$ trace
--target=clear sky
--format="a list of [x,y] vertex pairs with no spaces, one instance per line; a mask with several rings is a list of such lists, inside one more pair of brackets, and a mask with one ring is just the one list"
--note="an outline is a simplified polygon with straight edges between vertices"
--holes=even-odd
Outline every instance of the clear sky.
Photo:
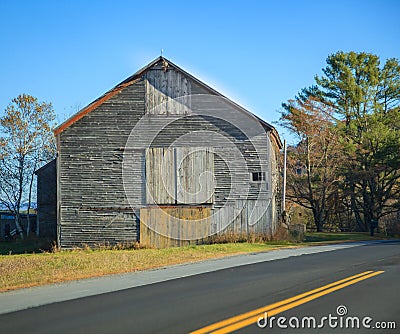
[[300,89],[313,83],[314,76],[321,73],[327,56],[340,50],[375,53],[384,61],[388,58],[400,58],[400,0],[337,0],[333,1],[289,0],[196,1],[72,0],[0,0],[0,110],[1,114],[12,98],[24,92],[53,104],[60,122],[101,95],[160,55],[160,50],[164,49],[164,56],[270,123],[278,120],[281,103],[295,96]]

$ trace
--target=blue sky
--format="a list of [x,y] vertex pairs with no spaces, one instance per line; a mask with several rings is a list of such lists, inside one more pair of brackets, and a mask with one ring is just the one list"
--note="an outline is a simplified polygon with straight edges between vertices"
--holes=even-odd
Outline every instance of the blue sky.
[[382,62],[388,58],[400,58],[400,0],[358,0],[312,1],[308,0],[248,1],[176,1],[70,0],[44,1],[0,0],[0,62],[1,66],[0,89],[0,113],[14,97],[23,92],[53,103],[59,122],[86,105],[160,55],[160,50],[164,49],[164,56],[269,122],[278,121],[281,103],[295,96],[300,89],[313,83],[314,76],[321,73],[327,56],[338,51],[363,51],[380,55]]

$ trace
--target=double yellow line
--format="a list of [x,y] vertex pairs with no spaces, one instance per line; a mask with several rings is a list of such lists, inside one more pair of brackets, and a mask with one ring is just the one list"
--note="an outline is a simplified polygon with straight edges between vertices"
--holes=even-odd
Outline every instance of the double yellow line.
[[348,286],[383,273],[385,271],[367,271],[356,275],[348,277],[321,287],[295,296],[239,315],[224,320],[210,325],[192,332],[190,333],[193,334],[214,333],[212,334],[230,333],[257,322],[259,318],[264,316],[266,311],[269,317],[280,313],[305,303]]

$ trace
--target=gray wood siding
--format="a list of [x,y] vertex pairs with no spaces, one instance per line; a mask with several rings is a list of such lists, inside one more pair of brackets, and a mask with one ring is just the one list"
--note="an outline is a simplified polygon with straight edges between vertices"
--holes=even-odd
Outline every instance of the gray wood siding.
[[[260,195],[266,198],[268,197],[267,183],[254,183],[250,181],[251,173],[262,169],[268,174],[268,156],[267,147],[263,147],[260,151],[261,156],[259,157],[251,141],[244,136],[243,133],[224,120],[210,117],[206,118],[195,115],[177,119],[171,116],[167,116],[150,118],[143,126],[143,133],[152,136],[154,130],[158,132],[151,146],[162,148],[171,146],[176,147],[199,147],[204,146],[204,136],[196,136],[194,132],[200,130],[218,134],[219,136],[207,137],[207,146],[212,147],[215,153],[216,164],[220,167],[229,163],[231,170],[224,168],[214,168],[216,180],[215,196],[219,198],[222,203],[234,184],[235,192],[230,194],[230,199],[243,199],[244,194],[248,194],[249,199],[255,199]],[[235,146],[246,161],[246,172],[235,169],[235,155],[232,151]],[[138,136],[134,143],[138,149],[146,149],[147,140]],[[266,142],[267,133],[263,133],[263,137],[251,139],[254,141]],[[163,126],[167,117],[171,122],[167,126]],[[215,201],[215,205],[219,205],[219,201]],[[227,148],[227,141],[231,143]],[[187,136],[188,132],[192,135]]]
[[[178,105],[172,99],[189,94],[209,94],[209,91],[181,73],[171,69],[165,72],[157,65],[154,71],[146,71],[141,80],[127,87],[63,131],[59,136],[60,145],[59,158],[59,183],[60,203],[59,208],[60,246],[66,248],[87,244],[91,245],[135,241],[140,239],[139,222],[140,210],[152,204],[146,191],[146,176],[150,176],[150,190],[156,193],[155,202],[166,204],[172,201],[165,191],[156,191],[153,185],[160,182],[156,174],[161,162],[150,155],[148,148],[158,148],[164,157],[166,147],[186,149],[190,153],[191,148],[208,147],[211,154],[187,160],[182,166],[182,171],[178,176],[183,176],[182,187],[196,193],[199,189],[198,176],[204,171],[214,172],[214,178],[206,178],[205,191],[215,186],[214,194],[208,202],[213,213],[226,204],[219,216],[210,218],[211,230],[216,231],[223,227],[225,219],[233,219],[232,230],[253,231],[269,233],[274,229],[273,214],[274,209],[262,210],[262,206],[272,207],[271,200],[275,195],[276,182],[271,179],[271,159],[276,159],[265,144],[258,155],[253,143],[264,143],[269,136],[267,132],[263,132],[250,139],[238,128],[230,124],[236,114],[230,114],[232,106],[223,103],[217,104],[211,99],[182,98]],[[179,204],[204,204],[200,197],[189,198],[176,188]],[[265,171],[268,176],[265,182],[251,182],[251,172]],[[128,137],[140,119],[141,130],[125,150]],[[199,113],[212,109],[222,117],[204,116],[189,113],[188,106]],[[234,149],[244,158],[246,170],[239,168],[241,163]],[[124,155],[131,157],[132,163],[123,165]],[[258,212],[258,219],[254,222],[252,211]],[[201,161],[196,173],[194,161]],[[217,134],[204,137],[201,132]],[[129,181],[124,184],[122,179],[123,169],[125,178]],[[162,108],[153,108],[160,103],[164,103]],[[180,183],[170,178],[171,184]],[[148,141],[153,135],[154,139],[149,145]],[[239,210],[241,219],[235,218]],[[191,171],[185,174],[184,170]]]
[[[144,82],[140,81],[126,88],[65,130],[60,135],[60,149],[59,153],[61,206],[60,211],[60,247],[68,248],[85,244],[93,245],[107,243],[129,242],[138,240],[138,212],[131,209],[125,194],[122,179],[122,171],[123,149],[130,133],[137,121],[143,116],[145,111],[144,100]],[[142,152],[133,152],[138,159],[136,167],[132,174],[132,184],[137,190],[139,202],[141,204],[143,187],[142,183],[143,163]]]

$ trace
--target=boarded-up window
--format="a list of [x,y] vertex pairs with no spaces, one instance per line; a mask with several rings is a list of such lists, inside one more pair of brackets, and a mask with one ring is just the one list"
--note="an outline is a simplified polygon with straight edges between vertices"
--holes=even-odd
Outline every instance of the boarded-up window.
[[214,183],[214,158],[213,154],[209,148],[200,148],[179,147],[175,148],[150,148],[146,150],[146,172],[147,204],[194,204],[213,203]]
[[213,154],[209,149],[203,148],[176,148],[177,178],[177,202],[185,204],[198,203],[212,203],[213,199],[214,185]]
[[176,183],[175,160],[175,153],[173,148],[151,148],[146,150],[146,193],[147,203],[152,204],[158,203],[159,204],[175,203],[176,193]]

